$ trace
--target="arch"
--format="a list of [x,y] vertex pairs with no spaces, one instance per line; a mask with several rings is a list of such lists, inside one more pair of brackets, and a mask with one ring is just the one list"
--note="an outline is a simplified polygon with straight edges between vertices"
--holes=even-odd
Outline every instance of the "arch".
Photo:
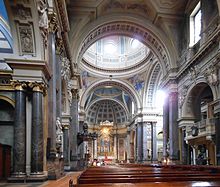
[[[112,17],[106,16],[101,17],[103,18],[98,19],[85,27],[81,33],[82,33],[78,40],[74,45],[79,46],[78,50],[72,51],[73,58],[77,62],[81,62],[82,56],[87,49],[96,41],[104,37],[111,35],[124,35],[130,37],[136,38],[149,47],[153,52],[158,59],[161,65],[163,71],[163,75],[165,75],[169,69],[176,67],[177,54],[175,49],[173,49],[172,44],[164,34],[157,29],[152,23],[142,20],[139,16],[135,15],[125,15],[115,14],[110,16]],[[174,56],[170,56],[171,53]]]
[[84,92],[81,97],[80,106],[80,108],[84,108],[86,101],[86,99],[89,93],[90,93],[94,90],[99,87],[108,85],[109,86],[114,86],[119,88],[123,90],[129,94],[130,94],[131,97],[135,105],[135,109],[137,110],[137,109],[141,108],[141,101],[140,97],[136,92],[134,88],[128,84],[120,80],[116,80],[103,79],[105,80],[100,80],[90,85]]
[[97,99],[91,102],[87,108],[85,109],[86,113],[92,105],[97,102],[104,100],[109,100],[117,102],[126,112],[127,117],[128,117],[128,113],[129,113],[127,109],[122,103],[117,100],[113,98],[101,98]]
[[15,101],[12,99],[6,96],[0,95],[0,100],[3,100],[7,102],[14,108],[15,108]]
[[[86,115],[87,113],[94,104],[99,102],[102,101],[113,101],[115,102],[122,107],[125,112],[126,121],[125,122],[129,119],[129,117],[128,113],[129,113],[126,108],[122,103],[117,100],[113,98],[99,98],[99,99],[92,101],[89,106],[85,109]],[[116,123],[116,116],[113,116],[113,117],[115,120]],[[96,116],[95,118],[97,121],[98,116]],[[98,112],[97,113],[98,115]]]
[[212,87],[204,81],[200,81],[196,83],[198,84],[193,85],[189,88],[183,101],[182,110],[182,117],[186,117],[194,119],[196,119],[196,115],[195,110],[196,104],[194,103],[198,102],[198,98],[202,96],[201,95],[205,89],[210,89],[212,96],[212,100],[215,100],[214,95],[214,88]]
[[9,23],[9,18],[7,14],[8,10],[7,12],[6,6],[4,2],[4,0],[0,0],[0,9],[1,7],[0,14],[0,41],[3,41],[4,43],[4,47],[0,46],[0,53],[13,53],[13,46],[11,33]]
[[151,72],[153,72],[150,75],[148,84],[145,91],[146,91],[145,100],[144,106],[145,104],[146,108],[148,104],[151,108],[153,105],[153,95],[155,95],[156,91],[156,85],[159,74],[160,75],[159,73],[161,69],[160,64],[157,62],[153,67]]

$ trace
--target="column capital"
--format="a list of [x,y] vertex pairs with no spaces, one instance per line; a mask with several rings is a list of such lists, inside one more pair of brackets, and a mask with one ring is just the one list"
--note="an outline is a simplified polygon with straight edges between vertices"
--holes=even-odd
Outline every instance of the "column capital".
[[62,54],[64,49],[63,40],[60,38],[56,38],[56,44],[55,42],[56,49],[56,53],[57,55],[61,55]]
[[70,127],[70,124],[66,123],[62,123],[62,125],[63,129],[67,129],[67,131]]
[[27,89],[27,82],[16,80],[11,80],[11,84],[14,89],[16,90],[23,91],[26,87]]
[[58,30],[57,15],[55,12],[48,12],[49,27],[49,31],[50,33],[54,33]]
[[72,97],[74,99],[79,99],[79,90],[74,88],[71,89]]
[[40,82],[29,82],[28,86],[35,92],[40,92],[44,94],[46,93],[46,87],[44,83]]

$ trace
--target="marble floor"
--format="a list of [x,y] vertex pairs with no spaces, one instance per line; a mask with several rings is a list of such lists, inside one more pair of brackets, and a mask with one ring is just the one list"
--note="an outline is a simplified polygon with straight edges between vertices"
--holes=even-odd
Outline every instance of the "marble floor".
[[76,184],[77,178],[80,174],[82,172],[67,172],[65,176],[57,180],[49,180],[42,183],[36,183],[38,182],[32,183],[12,183],[0,182],[0,187],[68,187],[69,185],[69,179],[71,179],[73,180],[73,184]]

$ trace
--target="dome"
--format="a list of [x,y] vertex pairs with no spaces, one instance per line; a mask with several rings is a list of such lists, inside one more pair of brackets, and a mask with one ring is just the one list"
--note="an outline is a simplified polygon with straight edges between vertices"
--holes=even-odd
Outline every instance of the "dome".
[[149,49],[143,44],[139,41],[137,39],[124,36],[116,35],[114,36],[110,36],[103,38],[99,40],[89,47],[87,51],[84,53],[83,58],[84,61],[91,66],[96,67],[100,69],[106,69],[110,70],[119,69],[125,69],[130,68],[137,64],[141,63],[149,54]]

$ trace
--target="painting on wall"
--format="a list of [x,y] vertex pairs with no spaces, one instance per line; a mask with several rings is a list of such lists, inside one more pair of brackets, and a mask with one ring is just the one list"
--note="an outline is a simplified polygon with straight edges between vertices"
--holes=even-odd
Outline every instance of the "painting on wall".
[[137,92],[138,90],[138,92],[142,90],[144,86],[144,74],[137,74],[132,77],[128,79],[134,87]]

